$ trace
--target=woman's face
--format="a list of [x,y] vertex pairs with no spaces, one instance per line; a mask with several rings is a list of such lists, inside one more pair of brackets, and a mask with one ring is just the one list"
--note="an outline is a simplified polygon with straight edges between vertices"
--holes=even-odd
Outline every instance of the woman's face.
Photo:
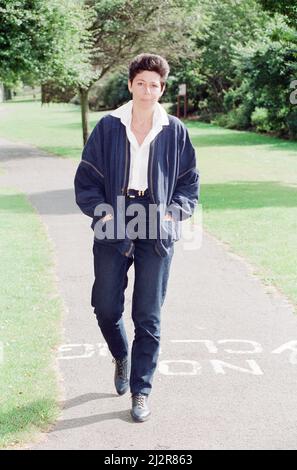
[[129,91],[132,93],[133,101],[143,107],[151,107],[157,102],[164,92],[165,86],[161,90],[161,76],[157,72],[149,71],[142,71],[136,75],[132,83],[129,79],[128,84]]

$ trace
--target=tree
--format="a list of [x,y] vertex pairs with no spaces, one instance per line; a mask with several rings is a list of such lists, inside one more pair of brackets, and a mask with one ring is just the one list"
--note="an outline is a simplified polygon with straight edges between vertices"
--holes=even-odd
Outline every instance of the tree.
[[185,55],[189,57],[194,55],[191,39],[191,32],[193,27],[190,17],[190,10],[194,2],[189,0],[185,1],[173,0],[151,0],[147,2],[140,0],[86,0],[86,5],[90,11],[95,12],[94,20],[88,31],[91,33],[93,41],[91,60],[92,65],[98,76],[79,87],[82,112],[83,138],[85,143],[89,135],[88,124],[88,93],[94,82],[101,79],[107,72],[119,69],[124,65],[127,69],[127,64],[135,54],[146,51],[163,55],[173,61],[177,61],[180,56]]
[[79,0],[49,0],[45,2],[41,0],[0,0],[0,14],[2,18],[0,25],[0,81],[11,84],[21,80],[31,83],[53,83],[57,85],[73,87],[80,89],[89,84],[98,75],[91,65],[90,58],[92,39],[89,30],[94,13],[90,10]]
[[280,13],[286,17],[288,23],[296,29],[297,27],[297,6],[295,2],[291,0],[258,0],[263,9],[271,13]]
[[89,53],[90,39],[87,29],[89,17],[84,10],[81,2],[76,0],[50,0],[46,2],[42,0],[0,0],[0,80],[6,83],[13,83],[20,79],[44,81],[53,79],[65,83],[84,83],[94,76],[89,64]]
[[173,74],[176,79],[173,89],[175,94],[179,82],[186,82],[190,108],[198,110],[200,115],[209,120],[213,114],[223,111],[224,95],[231,86],[236,78],[236,71],[233,64],[233,58],[236,53],[234,47],[239,44],[244,45],[256,36],[257,32],[263,28],[267,15],[263,13],[256,0],[247,0],[243,2],[238,0],[198,0],[195,10],[196,14],[195,28],[192,40],[196,51],[196,57],[193,59],[186,57],[173,69]]
[[296,55],[297,37],[295,43],[286,39],[294,37],[293,30],[285,21],[283,16],[279,14],[269,20],[265,28],[256,39],[243,46],[238,45],[237,54],[233,61],[233,65],[237,76],[233,86],[225,95],[224,102],[227,113],[222,119],[227,127],[234,128],[246,128],[255,126],[256,130],[272,132],[282,137],[297,138],[297,112],[289,101],[290,85],[297,74]]
[[194,4],[196,0],[152,0],[148,3],[140,0],[56,0],[0,0],[0,14],[3,19],[0,25],[0,80],[13,82],[22,79],[29,81],[53,82],[58,85],[76,86],[79,91],[82,114],[83,140],[85,144],[88,137],[88,93],[93,84],[109,71],[118,69],[125,64],[136,54],[145,50],[165,55],[173,61],[182,55],[193,56],[193,51],[190,46],[191,22],[187,10]]

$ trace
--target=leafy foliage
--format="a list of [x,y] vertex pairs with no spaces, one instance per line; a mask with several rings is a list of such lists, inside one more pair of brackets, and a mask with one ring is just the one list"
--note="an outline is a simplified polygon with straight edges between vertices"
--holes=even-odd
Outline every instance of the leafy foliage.
[[240,106],[243,110],[248,122],[255,125],[258,130],[267,131],[272,131],[277,134],[286,137],[296,138],[294,116],[296,117],[296,112],[289,99],[291,91],[290,84],[297,75],[296,54],[293,43],[287,41],[286,37],[293,37],[293,32],[284,22],[282,17],[278,16],[268,24],[265,32],[254,41],[249,43],[246,47],[237,47],[237,56],[233,62],[238,78],[239,86],[231,88],[225,95],[224,103],[226,111],[230,113]]
[[94,74],[89,64],[91,37],[87,30],[91,15],[90,11],[84,8],[82,2],[74,0],[49,0],[45,2],[41,0],[0,0],[0,80],[6,83],[13,83],[20,79],[28,81],[35,81],[54,80],[61,83],[70,85],[87,83]]

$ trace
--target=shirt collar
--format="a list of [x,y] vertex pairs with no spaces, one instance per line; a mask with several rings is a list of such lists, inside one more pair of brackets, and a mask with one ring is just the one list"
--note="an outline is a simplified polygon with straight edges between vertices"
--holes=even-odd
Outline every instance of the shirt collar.
[[[130,127],[132,116],[133,100],[130,101],[111,112],[110,115],[120,118],[122,123],[127,127]],[[153,127],[159,126],[169,125],[169,121],[167,113],[163,107],[159,102],[156,102],[156,106],[153,118]]]

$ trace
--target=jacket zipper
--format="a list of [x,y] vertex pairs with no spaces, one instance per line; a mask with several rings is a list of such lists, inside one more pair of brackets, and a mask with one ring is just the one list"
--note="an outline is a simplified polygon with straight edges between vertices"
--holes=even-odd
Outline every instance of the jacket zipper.
[[151,198],[155,204],[155,200],[153,192],[153,180],[152,176],[153,172],[153,167],[152,163],[154,155],[154,140],[151,144],[151,149],[152,149],[150,153],[149,162],[148,167],[149,165],[149,182],[148,187],[151,197]]
[[[125,167],[124,176],[123,187],[121,190],[121,194],[124,195],[125,193],[125,188],[127,188],[128,181],[129,175],[127,170],[129,166],[129,169],[130,169],[130,159],[129,161],[129,165],[128,164],[128,157],[129,153],[128,148],[128,139],[126,134],[125,158]],[[127,258],[130,254],[132,250],[133,246],[133,241],[131,241],[131,243],[130,247],[126,253]]]
[[[153,176],[152,178],[153,172],[153,168],[154,148],[154,139],[153,142],[152,141],[151,146],[152,150],[150,154],[148,168],[149,166],[149,180],[148,187],[151,197],[151,198],[155,204],[155,200],[153,192]],[[158,247],[158,240],[157,238],[155,245],[155,247],[160,257],[161,257],[161,254]]]
[[[124,185],[122,189],[121,188],[121,193],[123,196],[125,192],[125,188],[126,188],[128,183],[128,179],[127,176],[129,177],[129,175],[127,175],[128,162],[128,139],[126,135],[126,142],[125,159],[125,164],[124,181]],[[129,163],[129,170],[130,168],[130,161]]]
[[129,256],[131,251],[132,251],[133,246],[133,242],[131,240],[131,245],[129,249],[126,253],[127,258]]

